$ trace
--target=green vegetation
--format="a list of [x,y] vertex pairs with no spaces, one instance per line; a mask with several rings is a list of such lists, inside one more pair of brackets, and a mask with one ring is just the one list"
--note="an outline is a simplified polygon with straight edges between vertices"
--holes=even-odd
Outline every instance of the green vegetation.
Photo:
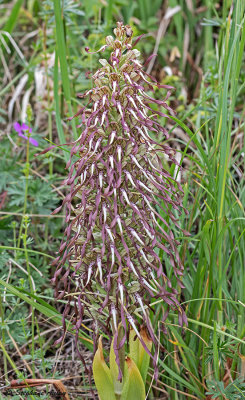
[[[189,212],[187,216],[183,213],[179,221],[180,227],[192,235],[179,237],[179,253],[185,268],[182,280],[185,287],[178,296],[186,312],[189,326],[179,327],[177,314],[170,313],[164,325],[167,332],[162,331],[161,321],[165,306],[157,300],[152,303],[151,320],[162,346],[158,351],[159,376],[155,383],[151,367],[146,380],[149,400],[162,399],[180,400],[191,399],[245,399],[245,239],[244,131],[245,64],[244,59],[245,31],[245,1],[173,0],[166,2],[158,0],[46,0],[4,1],[0,1],[0,97],[0,360],[0,398],[22,399],[20,390],[7,397],[1,385],[8,386],[12,379],[39,378],[62,379],[71,399],[92,399],[88,375],[75,349],[75,334],[67,319],[68,330],[63,342],[55,347],[54,342],[60,338],[62,330],[62,314],[66,299],[54,302],[53,288],[50,282],[54,272],[51,262],[56,256],[64,231],[64,219],[61,214],[51,215],[66,193],[62,183],[67,174],[65,166],[69,156],[69,147],[62,145],[78,138],[82,129],[76,127],[79,119],[66,120],[78,111],[84,101],[76,96],[92,87],[89,75],[97,69],[100,55],[85,53],[85,47],[96,50],[104,44],[105,33],[110,35],[118,20],[131,25],[135,36],[145,34],[145,39],[137,43],[144,61],[153,53],[159,54],[144,69],[163,83],[176,88],[168,100],[168,104],[177,111],[176,116],[160,117],[159,122],[168,129],[170,136],[166,143],[176,149],[177,159],[183,167],[179,168],[165,160],[165,168],[184,186],[184,205]],[[93,348],[92,335],[89,318],[80,330],[79,349],[90,366]],[[160,251],[168,277],[175,283],[173,270],[167,256]],[[32,128],[32,132],[23,130],[21,134],[13,127],[16,121]],[[104,356],[109,356],[109,341],[103,338]],[[30,399],[48,399],[47,395],[29,394]],[[157,99],[161,99],[161,92],[158,88],[154,94]],[[163,137],[157,136],[156,140],[163,144]],[[53,144],[58,146],[42,152]]]

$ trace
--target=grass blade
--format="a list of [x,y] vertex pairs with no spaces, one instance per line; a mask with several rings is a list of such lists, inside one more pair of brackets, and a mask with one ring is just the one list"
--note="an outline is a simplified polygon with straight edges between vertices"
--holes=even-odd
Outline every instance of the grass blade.
[[[71,103],[71,95],[69,75],[68,65],[66,55],[65,33],[64,32],[64,22],[62,16],[63,14],[60,5],[60,0],[53,0],[55,14],[56,30],[57,52],[60,63],[61,76],[62,80],[62,86],[64,91],[64,95],[68,108],[69,113],[71,117],[73,114]],[[77,134],[75,122],[73,119],[72,124],[72,128],[74,139],[77,139]]]

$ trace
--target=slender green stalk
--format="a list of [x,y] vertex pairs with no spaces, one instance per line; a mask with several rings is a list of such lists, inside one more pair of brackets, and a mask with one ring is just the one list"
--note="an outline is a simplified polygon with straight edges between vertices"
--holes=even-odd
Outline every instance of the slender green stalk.
[[[4,348],[5,346],[5,327],[4,312],[2,302],[2,296],[0,293],[0,315],[2,328],[1,330],[2,342]],[[7,359],[5,352],[3,355],[4,373],[4,378],[6,382],[8,378],[8,374]]]
[[113,4],[113,0],[108,0],[108,4],[106,10],[106,28],[108,32],[111,28],[112,20],[112,12]]
[[12,359],[9,355],[5,348],[4,344],[1,340],[0,338],[0,347],[5,357],[8,361],[11,366],[17,375],[18,373],[19,375],[19,371],[16,365]]
[[[25,176],[25,189],[24,196],[23,215],[21,221],[18,239],[17,246],[18,247],[20,247],[20,243],[22,238],[22,232],[23,228],[24,220],[27,210],[28,190],[28,183],[30,172],[30,153],[29,149],[30,145],[29,138],[30,140],[30,133],[28,130],[27,135],[28,139],[26,143],[26,160],[24,172]],[[30,117],[28,122],[30,123],[31,119],[31,117]]]
[[18,251],[22,251],[32,253],[38,255],[42,255],[51,259],[54,259],[54,257],[48,254],[41,252],[30,249],[24,249],[20,247],[5,246],[1,246],[0,244],[0,249],[11,250]]
[[[60,108],[59,86],[58,81],[59,83],[58,63],[58,55],[56,51],[55,55],[54,76],[54,90],[55,110],[55,114],[57,130],[60,143],[60,144],[64,144],[66,141],[61,121]],[[63,151],[64,157],[66,161],[67,162],[69,158],[69,153],[68,153],[65,148]]]
[[43,377],[45,378],[47,377],[45,365],[45,354],[43,350],[44,339],[41,336],[40,328],[39,325],[38,320],[35,316],[35,323],[37,331],[38,337],[39,346],[41,355],[42,367]]
[[[71,103],[71,96],[70,85],[69,72],[68,65],[66,57],[66,50],[65,37],[63,19],[64,18],[60,4],[60,0],[53,0],[55,16],[56,26],[56,32],[57,52],[60,63],[61,76],[62,80],[62,85],[64,92],[64,96],[68,107],[68,111],[71,117],[73,114]],[[72,127],[73,135],[74,139],[77,139],[77,134],[76,127],[74,119],[71,123]]]
[[[17,0],[12,8],[11,12],[2,30],[6,32],[11,33],[13,30],[18,20],[20,9],[24,0]],[[8,38],[7,39],[6,37],[5,42],[8,43]]]
[[[47,91],[48,103],[47,107],[48,117],[48,133],[49,141],[51,142],[53,141],[52,128],[52,108],[51,101],[50,96],[51,98],[50,81],[48,71],[48,62],[47,41],[47,37],[46,33],[47,25],[47,15],[45,15],[45,19],[43,28],[42,41],[43,50],[44,56],[45,70],[47,85]],[[53,174],[53,161],[52,157],[50,157],[49,164],[49,173],[51,177]]]
[[[30,133],[28,130],[27,135],[26,156],[25,171],[24,169],[25,175],[25,188],[24,197],[23,216],[21,221],[18,240],[17,247],[20,247],[21,238],[23,240],[23,244],[25,256],[28,278],[30,289],[31,294],[34,294],[33,282],[31,277],[31,273],[27,248],[27,244],[28,230],[29,220],[26,214],[27,210],[28,188],[29,177],[30,173]],[[35,308],[33,307],[31,308],[32,322],[31,328],[32,334],[32,360],[34,361],[35,345],[34,334],[35,324],[34,326]],[[32,112],[30,106],[27,111],[28,124],[29,126],[32,118]],[[35,379],[35,364],[33,363],[32,367],[33,371],[33,376]],[[22,234],[23,229],[24,229],[24,233]]]
[[[30,292],[33,296],[35,294],[35,290],[31,276],[31,272],[30,267],[28,254],[27,249],[27,245],[28,231],[29,221],[28,216],[24,216],[24,220],[23,222],[24,228],[25,230],[23,236],[22,234],[23,240],[23,245],[25,252],[25,257],[28,275],[28,279],[30,288]],[[35,349],[34,328],[35,330],[35,309],[33,306],[31,309],[31,322],[32,320],[31,329],[31,334],[32,340],[31,344],[32,360],[34,361]],[[35,365],[33,361],[32,367],[33,373],[33,378],[35,378]]]

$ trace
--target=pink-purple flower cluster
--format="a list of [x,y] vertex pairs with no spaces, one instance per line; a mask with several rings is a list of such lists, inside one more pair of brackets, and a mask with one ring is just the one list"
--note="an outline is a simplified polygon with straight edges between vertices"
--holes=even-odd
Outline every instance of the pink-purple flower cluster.
[[[24,138],[26,140],[28,140],[28,136],[27,136],[23,133],[29,132],[31,134],[33,129],[24,123],[21,124],[21,125],[17,122],[16,121],[13,125],[13,126],[15,130],[18,134],[18,136]],[[34,139],[30,137],[29,138],[29,142],[33,145],[37,147],[38,147],[38,142]]]
[[[59,255],[55,260],[56,270],[53,281],[56,285],[56,296],[59,300],[68,294],[64,317],[74,314],[73,322],[78,333],[85,315],[94,321],[95,337],[99,327],[107,333],[114,332],[117,338],[119,321],[123,325],[125,334],[118,347],[115,339],[115,348],[118,361],[118,349],[123,346],[130,326],[138,333],[139,324],[134,312],[136,307],[141,314],[150,337],[156,343],[155,334],[149,319],[148,306],[153,299],[161,299],[168,308],[178,309],[180,325],[187,321],[177,299],[178,291],[172,285],[165,272],[165,267],[157,249],[161,249],[168,257],[179,286],[183,287],[180,279],[183,272],[183,266],[177,248],[178,244],[168,222],[169,218],[178,227],[177,220],[172,210],[181,211],[181,187],[163,166],[162,155],[168,155],[169,159],[175,163],[173,150],[165,145],[160,145],[151,138],[151,133],[163,132],[168,137],[167,130],[159,124],[158,116],[168,117],[165,113],[151,109],[150,104],[154,103],[172,112],[166,101],[170,95],[171,87],[158,84],[155,79],[143,71],[143,67],[139,60],[140,54],[132,43],[132,29],[120,23],[114,31],[116,38],[108,36],[105,44],[99,51],[112,48],[110,60],[100,59],[102,66],[93,76],[94,87],[79,97],[89,100],[73,118],[80,116],[82,133],[71,149],[71,157],[68,163],[69,172],[65,183],[70,190],[63,202],[66,212],[66,224],[65,234],[60,247]],[[164,100],[156,100],[148,94],[155,88],[163,88],[168,91]],[[74,155],[79,156],[74,161]]]

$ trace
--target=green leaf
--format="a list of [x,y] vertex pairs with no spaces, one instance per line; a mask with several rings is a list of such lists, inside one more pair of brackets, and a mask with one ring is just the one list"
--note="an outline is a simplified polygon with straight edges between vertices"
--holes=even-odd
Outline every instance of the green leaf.
[[[54,92],[55,110],[55,114],[57,130],[60,143],[61,144],[67,143],[66,142],[66,141],[62,125],[62,122],[60,112],[60,108],[59,87],[59,82],[58,61],[58,54],[56,50],[55,55],[55,60],[53,77],[54,81]],[[69,159],[69,153],[63,149],[63,152],[66,163]]]
[[93,375],[95,383],[99,396],[100,400],[116,400],[116,398],[114,394],[114,389],[112,377],[109,368],[105,362],[103,354],[102,339],[102,335],[99,339],[99,341],[98,348],[95,354],[93,362]]
[[121,397],[121,400],[145,400],[146,395],[145,394],[145,386],[139,370],[136,365],[134,361],[129,357],[126,358],[125,367],[125,375],[124,373],[125,380]]
[[[137,336],[136,340],[135,338],[135,334],[134,329],[130,331],[129,339],[129,343],[130,349],[129,356],[135,363],[139,370],[142,377],[144,383],[145,383],[150,361],[150,356],[145,350]],[[152,346],[152,342],[148,337],[145,328],[141,329],[140,334],[149,351],[151,351]]]
[[[64,94],[65,99],[68,106],[68,110],[71,117],[73,114],[71,103],[71,98],[70,81],[68,64],[66,56],[67,51],[66,50],[66,44],[64,26],[64,19],[61,7],[61,2],[58,0],[53,0],[55,14],[56,32],[57,48],[57,52],[60,63],[60,67],[62,83]],[[77,139],[77,134],[75,121],[73,119],[71,123],[73,132],[74,139]]]
[[135,363],[138,367],[139,349],[139,340],[136,335],[135,331],[132,329],[130,330],[129,339],[129,356]]
[[110,348],[110,354],[109,358],[110,364],[110,368],[111,374],[113,378],[113,380],[117,379],[118,375],[118,366],[116,362],[116,358],[113,346],[114,344],[114,338],[113,336],[112,342]]
[[[3,32],[4,31],[11,33],[13,30],[15,26],[18,21],[19,12],[23,2],[23,0],[17,0],[12,8],[11,14],[9,16],[6,23],[3,28]],[[8,41],[8,39],[5,39],[5,41]]]
[[110,362],[110,371],[113,382],[114,390],[115,394],[116,394],[120,395],[122,391],[123,382],[118,381],[119,368],[116,362],[116,358],[113,346],[114,344],[114,337],[113,337],[110,349],[110,354],[109,358]]
[[[139,350],[138,367],[142,377],[144,384],[146,381],[146,379],[149,366],[150,358],[150,356],[146,351],[139,340],[138,338],[139,344]],[[145,329],[141,329],[140,333],[143,340],[149,350],[150,352],[152,348],[152,339],[151,341],[148,337]]]

